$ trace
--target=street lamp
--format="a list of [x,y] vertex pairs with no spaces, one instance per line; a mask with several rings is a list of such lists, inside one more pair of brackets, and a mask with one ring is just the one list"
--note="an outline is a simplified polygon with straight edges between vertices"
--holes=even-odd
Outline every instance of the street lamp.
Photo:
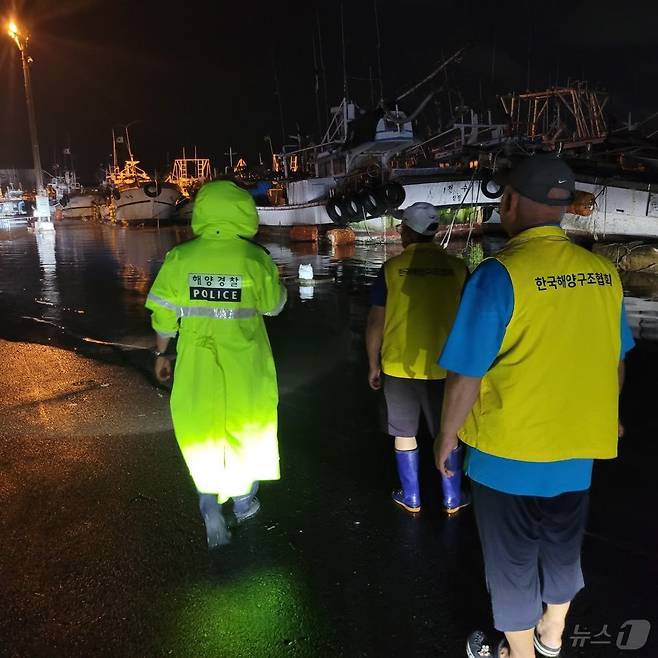
[[32,93],[30,72],[29,65],[32,61],[31,57],[27,54],[27,46],[29,39],[29,35],[22,33],[13,18],[7,25],[7,32],[10,37],[15,43],[21,55],[26,100],[30,133],[32,148],[35,173],[37,197],[45,194],[42,171],[35,116],[34,101]]

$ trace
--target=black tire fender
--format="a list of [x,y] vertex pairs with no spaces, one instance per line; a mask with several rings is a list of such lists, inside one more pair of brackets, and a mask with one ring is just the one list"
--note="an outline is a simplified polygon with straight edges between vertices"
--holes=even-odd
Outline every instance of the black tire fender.
[[[481,173],[480,190],[485,197],[489,199],[498,199],[502,194],[505,188],[494,181],[493,180],[493,171],[486,169]],[[496,187],[491,189],[491,184]]]
[[406,193],[403,186],[399,183],[395,182],[388,182],[380,188],[385,199],[387,209],[389,210],[397,208],[403,203],[406,197]]
[[351,222],[364,220],[364,214],[363,207],[357,195],[352,195],[345,198],[342,203],[346,218]]
[[373,217],[381,216],[387,209],[387,204],[385,192],[382,188],[373,189],[369,188],[365,188],[359,192],[359,200],[364,210]]
[[335,197],[329,200],[325,208],[329,216],[334,223],[339,225],[343,225],[347,224],[348,220],[344,215],[344,211],[341,205],[341,200]]
[[158,181],[150,182],[144,185],[144,192],[147,196],[151,198],[155,198],[159,196],[161,192],[161,187]]

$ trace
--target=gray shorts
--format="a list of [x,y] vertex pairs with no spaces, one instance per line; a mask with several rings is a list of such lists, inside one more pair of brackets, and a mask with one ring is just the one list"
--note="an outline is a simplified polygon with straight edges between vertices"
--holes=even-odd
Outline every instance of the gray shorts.
[[422,410],[430,435],[434,438],[438,432],[440,425],[440,416],[443,398],[444,380],[425,380],[401,378],[383,375],[383,387],[387,410],[389,435],[401,437],[416,437],[419,429],[420,414]]
[[483,551],[487,584],[491,598],[495,627],[500,631],[517,631],[535,628],[543,612],[542,603],[561,604],[571,601],[584,585],[581,563],[581,550],[588,510],[589,491],[565,493],[551,498],[513,495],[497,491],[472,481],[473,504]]

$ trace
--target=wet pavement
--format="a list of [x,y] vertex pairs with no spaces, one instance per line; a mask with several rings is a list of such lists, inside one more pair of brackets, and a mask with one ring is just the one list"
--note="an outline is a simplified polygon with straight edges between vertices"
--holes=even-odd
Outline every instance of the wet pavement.
[[[289,285],[290,303],[282,316],[267,321],[280,378],[280,437],[282,480],[261,485],[262,514],[243,526],[215,561],[208,562],[194,490],[171,433],[166,390],[153,385],[147,348],[153,345],[143,299],[167,249],[187,236],[184,228],[134,230],[72,223],[58,225],[55,236],[35,236],[22,226],[0,228],[0,350],[3,366],[0,441],[0,527],[5,540],[0,565],[0,655],[15,656],[395,656],[462,656],[466,632],[491,625],[478,539],[470,510],[451,520],[440,515],[439,478],[432,468],[429,436],[424,436],[423,513],[411,518],[388,499],[396,480],[390,440],[382,431],[382,399],[367,388],[363,335],[367,306],[367,287],[384,258],[400,249],[396,245],[327,249],[264,239]],[[596,465],[584,562],[587,588],[574,603],[565,640],[565,656],[658,656],[658,527],[653,496],[656,451],[655,368],[658,363],[658,282],[646,277],[627,277],[627,307],[639,346],[630,354],[622,410],[627,431],[617,460]],[[642,650],[615,649],[626,620],[648,620],[655,628]],[[300,263],[312,263],[319,281],[301,290],[294,277]]]

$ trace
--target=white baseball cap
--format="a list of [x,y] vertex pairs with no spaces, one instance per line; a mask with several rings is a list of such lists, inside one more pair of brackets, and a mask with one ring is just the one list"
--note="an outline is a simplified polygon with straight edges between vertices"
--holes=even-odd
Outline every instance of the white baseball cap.
[[402,211],[402,213],[397,215],[399,219],[411,229],[417,233],[426,236],[433,236],[437,231],[439,227],[439,220],[435,206],[429,203],[423,202],[416,202]]

